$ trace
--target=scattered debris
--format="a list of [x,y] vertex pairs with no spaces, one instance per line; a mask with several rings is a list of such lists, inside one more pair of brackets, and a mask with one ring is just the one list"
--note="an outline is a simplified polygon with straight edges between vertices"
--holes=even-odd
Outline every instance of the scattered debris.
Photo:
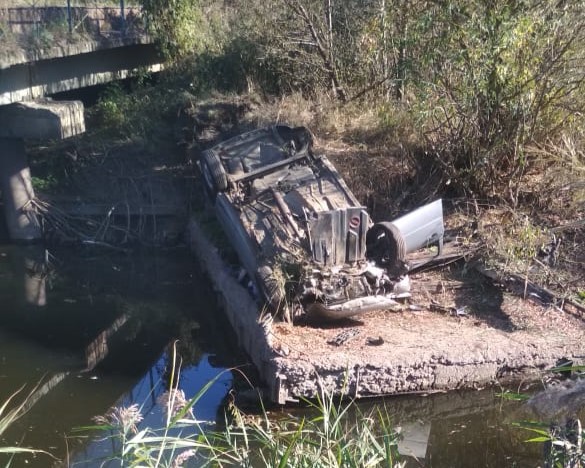
[[366,344],[372,346],[382,346],[380,345],[384,344],[384,339],[380,336],[376,337],[378,338],[370,337],[369,336],[366,340]]
[[343,331],[338,334],[332,339],[327,341],[328,344],[336,346],[341,346],[357,336],[360,332],[360,330],[356,328],[352,328]]
[[458,317],[467,316],[469,315],[466,311],[467,306],[458,307],[454,306],[444,306],[434,300],[432,300],[428,308],[432,311],[436,311],[449,314],[449,315]]
[[537,302],[542,305],[553,305],[564,311],[567,305],[575,309],[579,315],[585,314],[585,305],[580,304],[576,301],[566,297],[561,297],[551,290],[535,284],[526,277],[511,273],[507,274],[488,268],[482,265],[477,265],[476,269],[485,276],[498,283],[516,294],[521,296],[525,299],[529,298]]

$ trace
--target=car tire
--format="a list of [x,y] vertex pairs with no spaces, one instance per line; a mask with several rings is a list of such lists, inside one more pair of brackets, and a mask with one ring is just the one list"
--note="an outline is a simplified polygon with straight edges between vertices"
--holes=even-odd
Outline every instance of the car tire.
[[256,276],[257,276],[257,281],[263,297],[271,312],[272,313],[279,316],[288,322],[290,319],[283,286],[279,284],[273,273],[273,269],[268,266],[264,265],[258,268]]
[[200,165],[203,178],[203,182],[206,190],[210,198],[214,199],[217,193],[225,191],[228,186],[227,176],[224,168],[219,158],[216,153],[210,150],[206,150],[201,153],[200,160]]
[[366,256],[373,259],[378,263],[397,273],[401,273],[405,263],[406,255],[406,246],[402,235],[398,228],[390,222],[380,222],[371,227],[366,234]]

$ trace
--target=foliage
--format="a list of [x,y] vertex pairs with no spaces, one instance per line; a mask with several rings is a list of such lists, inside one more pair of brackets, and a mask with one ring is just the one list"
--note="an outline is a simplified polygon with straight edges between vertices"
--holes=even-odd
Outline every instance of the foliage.
[[504,390],[495,396],[506,400],[527,401],[527,406],[542,418],[548,418],[548,422],[528,420],[512,423],[512,425],[536,435],[525,442],[544,444],[544,466],[558,468],[581,467],[585,461],[585,431],[578,416],[581,406],[579,402],[583,380],[581,380],[585,366],[581,365],[574,365],[570,360],[546,370],[546,374],[555,374],[566,377],[573,374],[579,377],[575,380],[566,380],[563,384],[555,381],[542,391],[532,395]]
[[171,382],[170,390],[158,401],[166,407],[166,423],[162,429],[142,428],[138,427],[142,417],[139,407],[116,408],[97,420],[98,425],[81,429],[108,431],[114,445],[118,449],[109,460],[118,460],[124,466],[162,467],[169,466],[178,467],[190,459],[197,460],[197,466],[212,466],[319,467],[359,466],[364,467],[397,467],[396,435],[390,427],[388,415],[381,410],[368,414],[362,414],[354,404],[338,402],[333,396],[323,391],[316,402],[306,402],[316,411],[316,416],[309,418],[289,416],[271,420],[265,410],[258,416],[247,416],[232,404],[228,404],[229,416],[223,431],[197,419],[193,413],[193,407],[215,381],[212,380],[187,401],[175,382]]
[[133,116],[136,112],[129,112],[134,99],[125,92],[119,84],[115,83],[108,86],[105,92],[101,96],[97,105],[93,111],[98,118],[101,127],[118,128],[131,127],[133,124]]
[[24,39],[27,51],[31,53],[40,53],[57,45],[61,42],[68,42],[72,39],[69,34],[66,18],[64,16],[60,18],[55,18],[48,22],[36,25],[36,27],[27,33]]
[[147,75],[138,75],[131,87],[131,92],[122,85],[117,83],[110,84],[97,103],[89,112],[89,118],[102,134],[124,140],[140,142],[149,147],[172,139],[172,131],[176,118],[177,110],[190,106],[195,98],[189,92],[181,93],[164,85],[156,86],[149,82]]
[[142,5],[149,32],[156,38],[164,55],[170,60],[178,60],[192,54],[215,48],[217,36],[212,35],[217,26],[212,7],[213,1],[208,5],[202,0],[141,0]]
[[188,459],[196,455],[197,451],[207,450],[208,445],[202,428],[205,423],[194,418],[192,408],[220,376],[216,377],[201,388],[194,397],[187,401],[174,378],[178,373],[177,353],[175,349],[170,374],[169,390],[159,400],[159,404],[165,407],[166,418],[164,427],[155,429],[148,427],[139,429],[139,423],[143,420],[142,409],[135,405],[113,408],[105,415],[94,418],[97,425],[78,428],[81,432],[96,431],[108,433],[107,439],[111,440],[114,453],[106,461],[118,461],[120,466],[163,467],[180,467]]
[[336,397],[322,390],[315,402],[306,402],[318,414],[313,418],[303,418],[286,417],[271,422],[265,412],[260,418],[247,418],[235,408],[232,408],[235,425],[228,426],[224,432],[214,436],[213,443],[217,445],[216,452],[220,466],[228,465],[278,467],[339,467],[343,466],[368,467],[395,467],[402,466],[397,460],[397,436],[390,427],[388,415],[381,409],[363,415],[354,404],[337,401]]
[[419,78],[416,91],[419,101],[419,114],[432,157],[436,157],[446,174],[466,194],[496,195],[502,191],[516,202],[517,186],[527,168],[525,145],[567,121],[572,113],[565,110],[567,96],[582,96],[585,75],[577,67],[584,38],[578,20],[584,13],[582,6],[569,1],[562,10],[548,3],[494,2],[451,2],[451,8],[429,8],[427,24],[422,24],[418,34],[423,37],[430,52],[423,57],[428,66]]
[[58,183],[57,179],[51,174],[50,174],[43,178],[32,176],[31,181],[34,189],[43,191],[48,192],[56,188]]
[[[27,406],[27,399],[24,399],[21,403],[17,404],[11,408],[10,406],[13,401],[18,395],[22,389],[20,389],[10,396],[0,407],[0,437],[26,412]],[[6,447],[0,446],[0,454],[16,455],[26,453],[32,454],[33,453],[47,453],[39,450],[21,447]]]
[[530,396],[524,393],[514,392],[506,389],[499,393],[496,393],[495,396],[502,399],[502,400],[515,401],[522,401],[520,402],[527,401],[530,397]]
[[585,433],[579,419],[573,419],[563,426],[549,425],[543,423],[531,421],[524,421],[513,425],[535,434],[535,437],[530,438],[525,442],[534,443],[543,443],[545,447],[545,463],[547,467],[561,468],[582,466],[585,461]]
[[6,41],[12,34],[10,30],[9,24],[3,19],[1,20],[0,21],[0,40],[2,41]]
[[[559,129],[580,128],[583,113],[585,74],[579,65],[583,59],[585,33],[580,26],[585,10],[579,1],[564,2],[562,8],[547,2],[494,0],[489,2],[455,0],[439,3],[427,1],[382,0],[367,2],[345,1],[287,0],[273,1],[241,0],[242,7],[238,15],[226,13],[226,20],[231,23],[225,44],[232,44],[229,62],[239,77],[245,77],[249,90],[258,84],[263,92],[287,93],[299,90],[313,98],[324,90],[342,102],[359,98],[369,105],[392,109],[387,103],[393,100],[408,101],[410,117],[419,130],[420,154],[442,171],[444,185],[462,194],[506,198],[515,204],[519,201],[519,187],[535,159],[527,151],[527,146],[561,139]],[[232,80],[235,72],[226,73]]]

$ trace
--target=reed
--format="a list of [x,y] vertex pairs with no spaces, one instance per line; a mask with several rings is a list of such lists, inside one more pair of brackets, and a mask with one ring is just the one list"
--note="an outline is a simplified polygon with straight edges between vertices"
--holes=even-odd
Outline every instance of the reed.
[[[16,421],[26,413],[28,398],[24,398],[23,401],[18,404],[13,404],[22,390],[22,388],[12,394],[0,407],[0,439],[1,441],[4,434]],[[0,454],[8,455],[10,459],[6,466],[10,466],[12,460],[15,455],[28,453],[29,454],[48,453],[43,451],[29,448],[12,446],[0,446]]]
[[205,384],[191,399],[186,399],[177,382],[171,382],[170,389],[158,401],[165,408],[166,419],[162,428],[138,427],[142,419],[141,408],[135,405],[127,408],[114,408],[107,415],[97,418],[97,426],[82,428],[106,431],[115,448],[108,460],[120,462],[120,466],[162,467],[176,468],[184,466],[213,467],[324,467],[381,467],[394,468],[403,466],[397,459],[397,435],[392,428],[388,413],[381,407],[364,414],[353,401],[345,401],[322,389],[315,401],[305,401],[312,416],[274,415],[261,405],[259,414],[247,415],[232,403],[226,404],[225,419],[221,424],[198,420],[194,412],[194,406],[220,376]]

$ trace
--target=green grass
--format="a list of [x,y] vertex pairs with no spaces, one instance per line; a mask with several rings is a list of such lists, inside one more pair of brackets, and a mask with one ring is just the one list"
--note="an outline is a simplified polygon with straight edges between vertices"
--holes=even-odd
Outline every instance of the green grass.
[[[0,441],[4,433],[26,412],[27,398],[18,404],[14,403],[22,389],[20,389],[11,395],[0,407]],[[42,451],[29,448],[9,446],[0,446],[0,454],[6,454],[14,457],[19,454],[30,453],[47,453]],[[9,463],[5,466],[10,466],[10,461]]]
[[523,421],[521,422],[512,424],[528,432],[533,436],[526,440],[527,443],[544,443],[545,466],[557,468],[580,467],[585,463],[585,432],[579,419],[572,419],[564,425],[554,425],[533,421]]
[[[193,406],[214,382],[210,382],[178,411],[168,407],[169,417],[164,428],[137,428],[133,422],[141,420],[136,407],[115,409],[101,421],[100,425],[83,429],[99,429],[108,432],[118,450],[110,456],[109,461],[117,461],[122,466],[161,467],[182,466],[179,462],[192,458],[197,459],[201,466],[220,467],[224,466],[281,468],[286,467],[361,467],[397,467],[402,466],[397,459],[397,436],[391,428],[389,416],[381,409],[364,414],[351,402],[336,402],[332,396],[323,393],[317,401],[309,404],[316,413],[314,417],[301,417],[287,416],[274,420],[264,410],[260,415],[252,417],[231,406],[224,430],[205,426],[194,417],[192,410]],[[132,414],[125,421],[121,414]]]
[[[97,418],[95,426],[81,428],[82,431],[97,430],[106,433],[115,448],[106,461],[126,467],[138,466],[152,468],[182,466],[188,460],[197,461],[197,466],[220,467],[234,466],[241,467],[293,468],[312,467],[330,468],[337,467],[383,467],[392,468],[404,466],[397,461],[397,435],[392,428],[388,414],[381,407],[364,414],[353,401],[343,401],[322,389],[315,401],[305,401],[314,416],[270,415],[263,406],[259,414],[246,415],[233,404],[227,404],[225,422],[220,426],[210,422],[199,421],[194,413],[194,406],[220,376],[205,384],[191,400],[186,400],[176,381],[171,381],[167,392],[159,400],[167,416],[163,428],[139,427],[142,420],[141,408],[136,405],[126,408],[114,408],[108,414]],[[177,365],[173,359],[173,369]],[[171,371],[172,376],[179,374]]]

